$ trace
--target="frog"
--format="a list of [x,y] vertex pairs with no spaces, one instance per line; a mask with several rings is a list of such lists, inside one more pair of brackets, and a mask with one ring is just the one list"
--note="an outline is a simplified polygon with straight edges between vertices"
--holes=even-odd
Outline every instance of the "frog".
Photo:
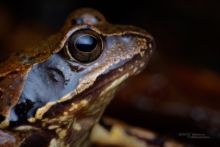
[[152,54],[155,47],[154,38],[146,31],[138,27],[130,25],[121,25],[109,23],[103,15],[97,10],[90,8],[80,8],[71,13],[61,29],[37,45],[13,52],[8,59],[0,63],[0,146],[5,147],[27,147],[31,146],[54,147],[85,147],[90,145],[90,134],[95,125],[98,124],[106,108],[113,98],[115,94],[124,82],[129,78],[140,73],[144,70]]

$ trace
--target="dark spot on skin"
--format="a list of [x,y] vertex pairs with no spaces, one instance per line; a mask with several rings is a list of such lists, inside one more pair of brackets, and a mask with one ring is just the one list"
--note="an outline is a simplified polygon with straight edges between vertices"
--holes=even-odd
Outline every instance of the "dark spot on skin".
[[25,101],[21,103],[16,105],[15,108],[15,113],[17,114],[18,118],[18,119],[22,121],[22,120],[26,120],[28,116],[27,115],[27,114],[31,108],[33,108],[34,105],[33,102],[28,99],[25,100]]
[[0,116],[0,124],[5,118],[5,117],[1,115]]

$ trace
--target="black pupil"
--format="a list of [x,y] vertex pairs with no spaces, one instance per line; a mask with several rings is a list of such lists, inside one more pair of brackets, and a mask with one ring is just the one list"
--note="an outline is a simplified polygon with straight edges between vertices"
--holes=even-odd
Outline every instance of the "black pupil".
[[77,39],[76,37],[75,46],[78,50],[79,50],[83,52],[91,52],[94,48],[95,50],[96,44],[97,46],[97,42],[96,38],[90,35],[85,35],[81,36],[80,35]]

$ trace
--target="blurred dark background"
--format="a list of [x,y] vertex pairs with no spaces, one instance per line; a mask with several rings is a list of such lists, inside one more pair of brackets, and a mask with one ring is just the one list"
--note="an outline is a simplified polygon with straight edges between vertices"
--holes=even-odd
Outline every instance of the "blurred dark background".
[[[73,10],[80,7],[92,7],[101,11],[107,18],[107,19],[113,23],[131,24],[143,27],[150,31],[155,36],[157,43],[157,48],[159,52],[164,54],[169,58],[174,58],[179,61],[206,67],[220,72],[220,61],[219,57],[220,53],[219,47],[220,21],[220,15],[219,2],[211,0],[194,0],[190,1],[180,0],[177,1],[173,0],[161,1],[163,0],[149,0],[123,1],[113,0],[109,1],[95,0],[67,0],[63,1],[45,0],[30,1],[26,0],[14,1],[8,0],[4,2],[2,2],[1,9],[5,9],[2,11],[9,11],[14,24],[29,22],[47,25],[55,32],[63,23],[67,15]],[[1,19],[1,23],[5,20]]]
[[[31,46],[33,40],[36,42],[59,30],[69,13],[77,8],[84,7],[92,7],[97,9],[103,13],[110,22],[121,24],[132,24],[146,29],[155,37],[157,48],[147,70],[139,76],[131,80],[124,86],[108,109],[106,113],[111,116],[119,118],[131,124],[149,129],[190,144],[193,146],[202,146],[206,142],[215,142],[217,147],[220,136],[220,66],[220,47],[219,43],[220,25],[220,2],[212,0],[193,0],[189,1],[183,0],[133,0],[125,1],[113,0],[109,1],[97,0],[67,0],[63,1],[45,0],[29,1],[31,0],[22,0],[18,1],[6,0],[0,2],[0,39],[1,59],[3,60],[11,51],[27,46]],[[201,137],[196,139],[188,138],[180,133],[199,133],[207,138]]]

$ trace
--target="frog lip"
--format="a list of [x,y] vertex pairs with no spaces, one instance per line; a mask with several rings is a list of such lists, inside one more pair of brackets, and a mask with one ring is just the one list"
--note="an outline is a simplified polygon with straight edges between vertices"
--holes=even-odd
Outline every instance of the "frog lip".
[[[130,75],[128,77],[135,75],[139,73],[143,70],[144,70],[145,67],[147,63],[147,61],[143,61],[145,62],[142,61],[147,59],[142,59],[140,55],[135,55],[132,59],[132,60],[126,62],[121,66],[120,66],[115,69],[113,69],[107,73],[98,77],[97,81],[103,82],[103,80],[106,80],[107,81],[106,84],[118,79],[119,78],[124,75],[126,74]],[[103,84],[105,84],[104,82]]]
[[117,87],[118,86],[125,80],[131,76],[137,75],[139,73],[144,70],[147,64],[149,59],[147,56],[141,57],[141,55],[140,54],[133,56],[133,58],[131,60],[127,61],[122,65],[117,67],[117,68],[111,70],[106,73],[99,76],[96,80],[93,85],[92,85],[87,89],[78,96],[77,96],[71,99],[74,101],[82,98],[80,95],[85,95],[96,92],[100,89],[101,89],[107,86],[111,83],[119,79],[125,75],[126,75],[126,78],[119,83],[118,83]]

